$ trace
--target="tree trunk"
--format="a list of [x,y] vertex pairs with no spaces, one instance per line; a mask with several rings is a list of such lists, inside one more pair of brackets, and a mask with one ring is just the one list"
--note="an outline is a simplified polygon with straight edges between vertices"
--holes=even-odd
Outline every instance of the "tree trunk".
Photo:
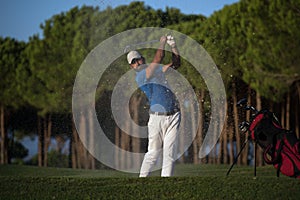
[[[224,163],[224,159],[227,163],[227,158],[225,160],[225,155],[227,157],[227,139],[227,127],[226,123],[227,119],[227,109],[223,110],[221,108],[220,112],[220,121],[222,121],[221,119],[224,119],[224,122],[223,127],[220,127],[219,125],[219,130],[221,133],[220,137],[221,139],[219,140],[223,142],[220,142],[218,156],[219,154],[219,163],[217,164],[221,164]],[[225,108],[227,108],[227,102],[226,100],[224,107]]]
[[[233,99],[233,109],[234,123],[234,127],[236,139],[236,148],[237,152],[240,152],[241,146],[241,138],[239,130],[239,120],[237,106],[236,107],[237,103],[236,86],[235,82],[232,83],[233,93],[232,97]],[[239,156],[237,163],[239,166],[241,163],[241,156]]]
[[300,138],[299,131],[299,114],[298,113],[300,112],[299,107],[299,103],[296,103],[295,106],[296,113],[295,111],[296,115],[295,113],[295,132],[298,139]]
[[70,143],[72,143],[71,149],[71,153],[72,167],[74,169],[78,168],[78,150],[77,152],[78,148],[77,149],[78,141],[78,136],[76,128],[74,122],[74,121],[73,119],[72,126],[72,134],[71,138],[72,138]]
[[299,101],[298,102],[300,103],[300,83],[299,81],[296,85],[298,94],[298,99]]
[[1,107],[0,110],[0,164],[4,164],[2,163],[3,161],[2,156],[3,158],[3,152],[2,154],[3,150],[2,148],[3,146],[2,142],[3,143],[2,137],[4,137],[2,135],[3,131],[2,130],[2,126],[3,126],[1,122],[1,116],[2,112],[1,111]]
[[44,124],[43,120],[39,115],[38,117],[38,125],[37,129],[38,133],[38,166],[41,167],[44,165],[44,139],[43,122]]
[[52,125],[52,121],[51,114],[49,114],[47,118],[47,116],[45,117],[44,130],[44,142],[45,140],[44,149],[44,165],[42,166],[47,167],[48,165],[48,151],[51,141],[51,135]]
[[[116,124],[115,129],[115,144],[119,149],[120,147],[120,129]],[[120,157],[118,149],[116,152],[115,150],[115,164],[116,168],[120,168]]]
[[[247,142],[242,154],[243,155],[242,158],[242,163],[243,165],[247,165],[248,163],[249,146],[249,142]],[[248,87],[248,94],[247,101],[249,105],[252,105],[251,100],[251,89],[252,88]],[[246,112],[246,121],[250,122],[250,112]],[[249,134],[247,130],[244,134],[245,141],[246,140],[247,140],[249,136]]]
[[[199,151],[203,142],[203,132],[204,116],[204,104],[205,94],[205,90],[203,89],[201,89],[200,96],[199,101],[200,99],[199,108],[200,115],[199,122],[199,126],[197,132],[197,138],[198,150],[197,155]],[[198,161],[201,162],[202,162],[202,160]]]
[[[73,154],[73,150],[72,152],[73,146],[73,133],[71,132],[69,136],[69,141],[70,139],[69,145],[69,149],[68,162],[68,166],[69,168],[73,168],[73,162],[72,164]],[[70,122],[73,124],[73,121]]]
[[300,101],[300,84],[299,82],[296,84],[298,96],[298,101],[296,99],[296,103],[297,102],[299,102],[295,104],[296,108],[295,121],[296,119],[295,124],[296,128],[295,129],[296,134],[299,140],[300,138],[300,132],[299,128],[300,130],[299,125],[300,127],[299,121],[299,117],[300,107],[299,109]]
[[5,110],[3,105],[1,105],[0,111],[1,113],[0,119],[1,123],[0,121],[1,130],[0,128],[1,134],[0,142],[1,144],[1,150],[0,148],[1,153],[0,158],[1,156],[1,164],[7,164],[8,162],[8,141],[7,134],[5,126]]
[[[217,142],[216,146],[219,145],[219,148],[217,152],[217,159],[216,163],[219,164],[221,164],[221,160],[223,156],[222,155],[222,151],[223,153],[222,149],[224,141],[224,136],[223,138],[224,132],[223,130],[225,129],[221,130],[221,128],[219,124],[218,126],[218,132],[222,131],[221,132],[220,138],[219,140],[219,144]],[[219,116],[220,119],[219,120],[223,118],[224,116],[224,112],[223,114],[221,109],[219,113],[220,118]]]
[[63,152],[62,153],[63,148],[65,145],[65,140],[63,136],[61,135],[56,135],[55,140],[57,145],[56,146],[56,151],[58,154],[62,154]]
[[[132,136],[128,135],[130,134],[125,133],[126,137],[125,135],[125,147],[126,151],[131,151],[132,149],[131,143],[132,141]],[[127,156],[125,156],[126,164],[126,168],[132,168],[133,162],[135,161],[129,160]],[[126,130],[132,131],[132,129],[131,122],[130,124],[128,119],[127,126],[128,128]]]
[[47,123],[47,118],[45,118],[44,121],[43,133],[44,137],[43,136],[44,140],[44,144],[43,155],[44,153],[43,158],[44,158],[43,163],[43,167],[47,167],[48,154],[47,141],[47,134],[48,136],[47,132],[48,128],[47,130],[48,121]]
[[[121,149],[125,150],[121,152],[121,167],[124,168],[129,168],[131,163],[128,162],[130,162],[126,156],[126,151],[130,151],[130,135],[129,135],[126,133],[122,131],[121,132]],[[131,129],[130,124],[131,123],[126,122],[126,126],[127,126],[126,130],[130,130]]]
[[287,93],[286,108],[286,126],[285,128],[289,130],[290,130],[290,100],[291,102],[290,92]]
[[[3,152],[2,154],[3,151],[2,146],[3,148],[2,140],[3,142],[2,137],[2,124],[0,119],[0,163],[1,165],[3,161],[2,156],[3,158]],[[0,116],[1,114],[1,108],[0,110]]]
[[199,121],[195,121],[195,106],[193,103],[190,108],[191,117],[192,123],[192,133],[193,137],[195,135],[194,139],[192,143],[193,157],[193,162],[194,164],[198,164],[199,163],[198,150],[199,152],[198,143],[199,138],[198,140],[199,135],[197,133],[197,124],[199,124]]
[[234,151],[233,136],[233,127],[227,120],[227,122],[228,126],[227,124],[228,129],[229,139],[230,146],[229,155],[229,161],[231,165],[234,161]]
[[[217,160],[217,144],[218,146],[217,142],[214,147],[211,151],[209,155],[209,163],[212,164],[216,164]],[[218,128],[218,123],[214,123],[213,132],[215,134],[217,133],[219,129]]]
[[[139,108],[142,100],[142,96],[138,95],[135,95],[132,102],[131,103],[132,119],[138,126],[139,122]],[[140,152],[140,146],[141,148],[140,142],[140,138],[135,137],[131,137],[132,143],[132,151],[136,153]],[[134,166],[133,167],[133,168],[137,168],[140,164],[143,161],[139,160],[134,160],[136,161],[132,161]],[[137,132],[139,130],[133,129],[132,130],[133,132]]]
[[86,119],[84,115],[81,115],[80,122],[80,131],[81,141],[78,137],[78,145],[79,150],[78,152],[79,158],[80,164],[79,162],[80,168],[88,169],[88,156],[87,152],[82,143],[87,141],[87,128]]
[[223,134],[222,132],[223,138],[223,148],[222,146],[223,150],[223,163],[226,164],[228,163],[228,148],[227,150],[228,143],[228,139],[227,124],[228,117],[226,113],[225,112],[226,117],[224,125]]
[[285,108],[287,107],[284,106],[285,104],[284,100],[281,104],[281,125],[284,129],[285,127]]
[[[89,133],[88,131],[87,135],[88,133],[89,145],[91,149],[91,152],[95,152],[95,141],[94,137],[95,139],[94,125],[93,120],[92,111],[90,108],[89,113],[89,124],[88,122],[89,126]],[[90,164],[89,169],[95,169],[96,167],[96,163],[95,159],[91,153],[90,152],[86,152],[88,153],[89,161]],[[85,150],[87,151],[86,148]]]
[[[256,153],[257,157],[257,164],[258,166],[262,166],[263,164],[263,154],[262,156],[263,152],[262,150],[257,144],[258,148],[256,148],[257,150],[257,155]],[[256,106],[257,110],[261,110],[262,109],[262,105],[261,98],[260,94],[257,91],[256,96]]]

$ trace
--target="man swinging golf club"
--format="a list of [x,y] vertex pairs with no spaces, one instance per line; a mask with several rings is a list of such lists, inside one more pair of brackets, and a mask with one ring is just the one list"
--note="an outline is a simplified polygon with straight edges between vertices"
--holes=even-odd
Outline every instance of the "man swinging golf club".
[[[148,124],[148,150],[144,157],[144,159],[140,171],[140,177],[145,177],[149,176],[162,152],[162,166],[161,177],[168,177],[173,174],[174,164],[176,158],[177,142],[178,133],[181,117],[179,106],[179,104],[174,93],[171,91],[165,76],[165,74],[170,68],[177,69],[180,65],[180,57],[174,38],[170,35],[161,37],[159,46],[151,63],[147,65],[145,63],[145,58],[137,51],[130,51],[127,55],[127,59],[132,69],[136,70],[136,81],[139,87],[146,95],[150,104],[150,111],[149,109],[150,116]],[[165,54],[165,47],[166,43],[172,48],[172,59],[171,63],[165,65],[161,65],[163,59]]]

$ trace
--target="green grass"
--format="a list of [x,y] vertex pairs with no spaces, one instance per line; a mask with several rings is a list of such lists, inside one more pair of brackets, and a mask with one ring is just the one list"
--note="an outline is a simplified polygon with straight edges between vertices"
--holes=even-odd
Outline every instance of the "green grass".
[[0,167],[0,199],[119,199],[132,199],[136,200],[143,199],[273,199],[299,199],[300,195],[300,180],[295,179],[283,176],[276,178],[276,171],[272,166],[260,167],[257,170],[257,178],[253,177],[253,167],[234,167],[229,176],[225,175],[230,166],[224,165],[176,165],[175,176],[170,178],[159,178],[159,172],[155,172],[152,177],[146,178],[138,178],[138,174],[129,174],[111,170],[81,170],[50,168],[43,168],[28,166],[5,165]]

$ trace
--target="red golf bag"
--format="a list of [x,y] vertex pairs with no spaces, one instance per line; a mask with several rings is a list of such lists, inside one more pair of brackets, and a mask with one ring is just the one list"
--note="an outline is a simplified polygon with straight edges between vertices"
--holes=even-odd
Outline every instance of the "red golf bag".
[[300,141],[292,131],[286,130],[282,128],[275,115],[271,112],[267,110],[260,110],[254,117],[250,124],[249,131],[250,131],[252,140],[256,142],[263,150],[263,155],[264,161],[268,164],[272,164],[277,170],[277,175],[278,177],[280,172],[285,175],[291,177],[300,178]]

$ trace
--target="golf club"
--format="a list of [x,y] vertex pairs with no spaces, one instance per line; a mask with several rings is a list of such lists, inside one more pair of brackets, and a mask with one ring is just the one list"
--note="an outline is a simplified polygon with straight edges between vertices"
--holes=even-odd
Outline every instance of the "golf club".
[[[253,114],[253,116],[258,113],[258,110],[252,106],[247,104],[247,98],[244,98],[238,101],[236,106],[239,107],[240,107],[245,110],[248,111],[248,110],[256,112]],[[226,175],[227,176],[228,176],[234,165],[237,163],[238,159],[238,158],[245,147],[247,143],[250,139],[250,136],[248,136],[244,142],[240,150],[235,158],[235,159],[228,171]],[[239,124],[239,129],[244,133],[248,131],[250,126],[250,122],[247,121],[243,121],[243,122]],[[257,156],[256,154],[257,150],[257,146],[255,142],[254,145],[254,177],[256,177],[256,160]]]
[[250,110],[255,112],[256,114],[258,112],[257,109],[252,106],[247,105],[247,98],[245,98],[241,99],[241,100],[237,102],[237,106],[240,107],[241,107],[245,110]]

